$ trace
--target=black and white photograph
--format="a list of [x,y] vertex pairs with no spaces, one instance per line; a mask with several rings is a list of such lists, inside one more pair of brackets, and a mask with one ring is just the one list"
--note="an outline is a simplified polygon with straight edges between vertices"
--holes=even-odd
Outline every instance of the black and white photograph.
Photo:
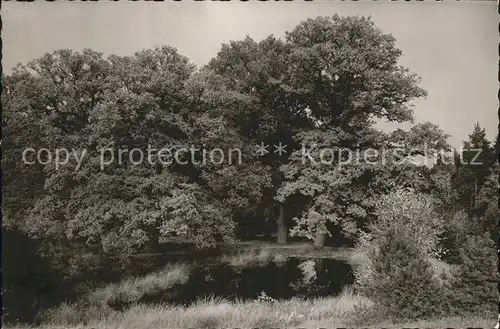
[[499,10],[497,1],[346,1],[324,0],[298,1],[36,1],[31,2],[3,1],[1,5],[2,32],[2,138],[2,326],[15,329],[382,328],[499,328],[498,256],[499,222]]

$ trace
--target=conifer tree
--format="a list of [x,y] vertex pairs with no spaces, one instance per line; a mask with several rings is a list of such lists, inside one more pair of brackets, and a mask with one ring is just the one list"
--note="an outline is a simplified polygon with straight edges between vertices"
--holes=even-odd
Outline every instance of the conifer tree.
[[456,185],[462,207],[465,209],[470,216],[475,216],[479,215],[476,208],[478,201],[477,195],[482,188],[491,173],[492,166],[495,162],[495,153],[490,142],[486,137],[485,129],[481,128],[478,122],[476,123],[472,132],[469,136],[469,140],[463,143],[462,159],[462,163],[458,170],[456,178]]
[[454,279],[451,286],[454,297],[454,311],[457,313],[469,312],[477,314],[486,313],[498,314],[498,304],[499,300],[498,289],[498,266],[495,246],[488,233],[476,236],[468,235],[460,251],[461,266],[454,275]]
[[378,311],[386,317],[393,318],[419,319],[438,315],[442,311],[441,294],[440,286],[434,277],[431,265],[425,258],[414,241],[402,238],[403,235],[398,233],[397,229],[389,229],[380,243],[379,247],[371,253],[370,258],[373,270],[371,280],[367,281],[360,287],[360,291],[369,296],[375,302]]

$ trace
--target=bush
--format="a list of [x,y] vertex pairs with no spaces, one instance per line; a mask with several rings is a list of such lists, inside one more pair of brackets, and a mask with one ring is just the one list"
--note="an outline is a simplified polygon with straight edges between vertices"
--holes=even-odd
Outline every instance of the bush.
[[377,217],[375,221],[368,225],[369,233],[364,238],[368,244],[374,246],[387,231],[395,227],[401,236],[415,241],[418,249],[423,253],[429,256],[436,256],[439,252],[439,236],[442,234],[444,225],[443,221],[434,208],[435,201],[432,197],[409,190],[398,190],[381,198],[377,206],[376,215]]
[[460,252],[465,243],[468,236],[481,236],[484,232],[488,232],[491,242],[495,245],[497,244],[498,236],[498,220],[499,214],[497,205],[492,203],[488,208],[484,217],[476,218],[470,218],[467,214],[462,211],[455,212],[446,216],[444,231],[441,237],[441,249],[445,251],[442,256],[442,259],[453,264],[461,264],[463,260],[460,255]]
[[452,311],[458,314],[465,312],[480,314],[497,314],[499,298],[498,289],[498,263],[495,245],[489,236],[489,232],[481,235],[468,235],[459,253],[460,261],[460,267],[454,274],[454,278],[451,283],[451,290],[453,303],[453,307]]
[[[364,260],[356,269],[355,273],[357,284],[366,287],[377,284],[377,275],[373,255],[384,257],[380,250],[380,244],[387,243],[387,238],[396,232],[399,240],[417,249],[411,252],[417,253],[426,261],[436,261],[440,252],[440,238],[445,224],[435,210],[435,203],[432,197],[409,190],[397,190],[392,193],[382,197],[378,203],[376,212],[377,218],[368,225],[369,231],[360,233],[356,252],[364,256]],[[432,273],[436,276],[440,274],[432,269]],[[390,258],[394,255],[385,255]],[[447,264],[441,264],[443,268]]]
[[369,280],[362,281],[358,287],[361,293],[372,299],[376,306],[374,311],[386,318],[411,319],[422,319],[442,314],[445,309],[441,299],[441,288],[434,275],[431,265],[414,241],[408,239],[396,228],[391,228],[382,236],[377,249],[373,249],[369,254],[371,269],[371,276]]

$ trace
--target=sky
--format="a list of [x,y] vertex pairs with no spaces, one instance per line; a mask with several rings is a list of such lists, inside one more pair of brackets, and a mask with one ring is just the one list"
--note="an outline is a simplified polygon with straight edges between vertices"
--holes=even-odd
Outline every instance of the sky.
[[[310,17],[338,14],[342,16],[358,15],[371,16],[377,27],[396,38],[396,44],[403,52],[400,63],[422,78],[421,87],[428,91],[428,97],[413,101],[416,122],[430,121],[451,135],[449,142],[458,149],[462,141],[467,139],[476,121],[486,130],[491,141],[497,136],[498,112],[498,15],[495,1],[393,2],[337,2],[327,1],[303,2],[257,2],[252,0],[248,2],[141,2],[38,2],[28,3],[9,1],[2,4],[2,17],[3,59],[4,71],[8,74],[17,63],[25,63],[55,49],[68,48],[77,51],[88,48],[108,54],[130,55],[139,50],[162,45],[173,46],[200,67],[216,55],[222,43],[243,39],[247,34],[258,41],[271,34],[281,37],[301,21]],[[381,129],[390,130],[398,127],[407,128],[411,125],[380,124]]]

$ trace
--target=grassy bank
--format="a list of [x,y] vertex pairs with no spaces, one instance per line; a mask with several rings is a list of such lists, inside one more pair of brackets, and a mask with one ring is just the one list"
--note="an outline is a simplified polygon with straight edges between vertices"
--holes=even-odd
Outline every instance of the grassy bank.
[[[98,308],[84,309],[69,305],[59,308],[46,323],[38,328],[43,329],[67,328],[72,329],[106,329],[117,328],[124,329],[141,328],[146,329],[169,328],[310,328],[327,327],[331,328],[342,327],[396,328],[407,327],[446,327],[461,328],[470,327],[493,328],[496,322],[495,318],[479,317],[456,317],[422,321],[394,323],[384,322],[380,323],[360,323],[357,310],[357,306],[371,307],[371,302],[367,299],[356,295],[348,289],[336,297],[307,300],[294,299],[285,301],[278,301],[273,303],[252,301],[246,302],[230,302],[222,300],[212,299],[202,300],[188,307],[178,307],[166,305],[137,305],[123,312],[113,311],[104,312]],[[9,327],[11,328],[27,328],[29,327]]]
[[185,284],[189,278],[189,267],[184,263],[168,265],[160,271],[151,273],[141,277],[135,278],[128,278],[116,283],[109,284],[101,288],[91,291],[82,298],[91,305],[95,305],[100,308],[105,308],[111,305],[130,305],[139,302],[148,296],[160,293],[166,294],[170,288],[178,284]]
[[[71,329],[144,328],[280,328],[359,327],[377,328],[426,327],[446,327],[461,328],[470,327],[493,328],[497,319],[480,314],[474,317],[454,317],[420,321],[407,321],[401,320],[396,324],[377,320],[369,314],[373,303],[367,298],[359,295],[350,287],[345,288],[340,295],[332,297],[304,299],[294,298],[289,300],[267,301],[260,300],[250,301],[229,301],[217,298],[200,300],[188,306],[177,306],[166,304],[153,304],[147,301],[148,297],[157,295],[168,296],[170,290],[173,286],[186,284],[191,272],[191,267],[184,263],[173,263],[160,270],[143,276],[125,278],[118,282],[104,285],[88,292],[75,303],[62,305],[57,308],[46,311],[41,318],[43,325],[36,327],[4,325],[8,328],[35,328],[44,329],[67,328]],[[250,244],[247,248],[240,248],[235,252],[217,257],[219,262],[237,268],[252,266],[263,266],[270,262],[282,262],[296,251],[296,247],[286,248],[279,246],[269,248],[263,245],[258,248]],[[353,265],[366,262],[365,253],[346,250],[343,258]],[[450,272],[450,265],[435,260],[431,265],[436,274]],[[124,305],[123,309],[116,308],[117,305]]]
[[123,311],[116,311],[97,305],[83,307],[77,304],[64,305],[47,314],[44,325],[40,328],[150,328],[247,328],[295,327],[310,322],[330,322],[334,320],[339,325],[351,323],[355,316],[356,307],[361,306],[369,307],[371,303],[368,299],[358,296],[350,289],[346,289],[343,293],[335,297],[306,300],[295,299],[271,302],[263,301],[239,301],[233,302],[217,299],[205,299],[187,307],[164,305],[148,305],[140,304]]

